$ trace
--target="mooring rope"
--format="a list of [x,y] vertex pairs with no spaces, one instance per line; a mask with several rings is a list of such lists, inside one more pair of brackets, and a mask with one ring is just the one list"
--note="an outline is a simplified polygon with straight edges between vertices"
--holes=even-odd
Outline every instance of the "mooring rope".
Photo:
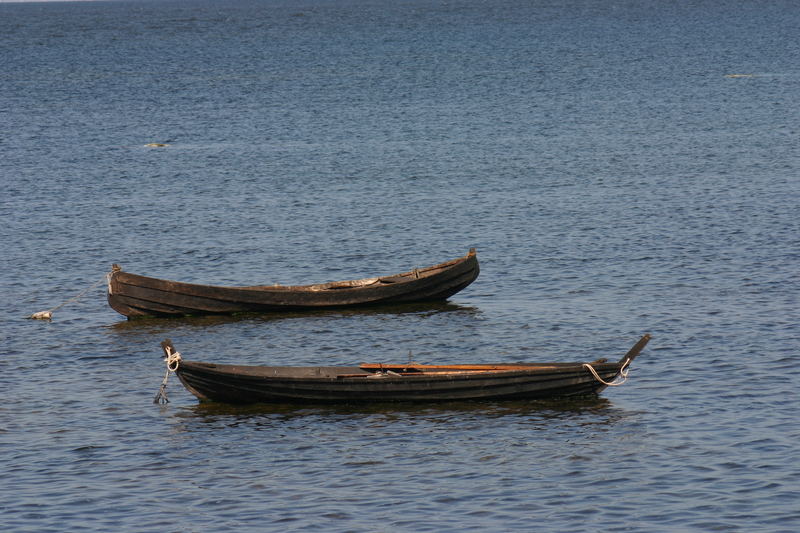
[[42,320],[51,320],[53,312],[68,304],[78,300],[91,290],[104,282],[110,285],[111,275],[120,269],[117,266],[115,269],[105,274],[102,278],[95,282],[78,294],[53,308],[43,311],[37,312],[29,316],[28,318]]
[[594,368],[588,363],[584,363],[583,366],[589,370],[598,381],[607,386],[619,386],[625,383],[627,379],[629,371],[629,367],[630,359],[626,359],[621,368],[619,375],[622,376],[622,381],[616,382],[607,382],[602,379]]
[[154,404],[165,404],[170,402],[167,396],[167,386],[170,374],[178,369],[181,359],[181,354],[175,350],[173,353],[171,346],[165,346],[166,354],[164,360],[166,363],[166,371],[161,385],[159,390],[156,394],[153,401]]

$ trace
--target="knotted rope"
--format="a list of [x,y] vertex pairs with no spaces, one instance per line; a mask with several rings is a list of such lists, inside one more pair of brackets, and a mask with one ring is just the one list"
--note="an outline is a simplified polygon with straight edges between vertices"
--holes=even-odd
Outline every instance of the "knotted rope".
[[110,285],[110,282],[112,274],[120,269],[116,264],[110,272],[106,273],[103,277],[75,296],[69,299],[57,306],[50,309],[34,313],[27,318],[31,319],[46,320],[51,320],[53,312],[68,304],[76,301],[100,284],[104,282]]
[[178,369],[181,359],[180,353],[172,350],[171,346],[166,346],[164,347],[166,354],[164,360],[166,363],[166,371],[161,385],[159,390],[156,394],[153,401],[154,404],[165,404],[170,402],[167,396],[167,386],[170,374]]
[[622,381],[616,382],[607,382],[602,379],[594,368],[588,363],[584,363],[582,366],[588,369],[597,380],[601,383],[607,386],[619,386],[625,383],[627,379],[629,371],[629,367],[630,359],[626,359],[621,368],[619,374],[622,378]]

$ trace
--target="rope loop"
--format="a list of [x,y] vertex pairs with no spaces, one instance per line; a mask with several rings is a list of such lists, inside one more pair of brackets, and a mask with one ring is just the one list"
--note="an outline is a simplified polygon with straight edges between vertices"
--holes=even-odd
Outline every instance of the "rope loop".
[[172,351],[171,347],[167,346],[165,349],[167,354],[164,360],[169,371],[174,372],[178,369],[181,359],[181,354],[177,351]]
[[156,394],[153,401],[154,404],[166,404],[170,402],[167,395],[167,386],[170,374],[178,369],[182,357],[178,351],[173,352],[171,346],[165,346],[166,355],[164,359],[167,368],[159,390]]
[[619,374],[622,378],[622,380],[617,382],[607,382],[602,379],[594,368],[588,363],[584,363],[582,366],[588,369],[597,380],[601,383],[607,386],[619,386],[623,384],[627,381],[629,370],[630,359],[626,359],[621,368]]

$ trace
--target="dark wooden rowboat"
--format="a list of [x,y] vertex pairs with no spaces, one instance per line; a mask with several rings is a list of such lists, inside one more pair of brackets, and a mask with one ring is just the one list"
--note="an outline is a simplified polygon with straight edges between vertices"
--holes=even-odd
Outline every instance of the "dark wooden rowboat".
[[162,343],[169,369],[174,371],[187,389],[202,401],[208,400],[229,403],[320,403],[331,402],[364,403],[406,401],[427,402],[461,400],[541,399],[559,397],[596,395],[620,376],[626,377],[628,366],[650,340],[650,335],[644,335],[619,362],[610,363],[603,359],[590,362],[445,365],[397,364],[365,364],[349,367],[285,367],[225,365],[182,360],[168,339]]
[[479,273],[479,266],[475,249],[471,249],[467,255],[447,262],[398,274],[355,280],[296,286],[279,285],[234,287],[210,286],[158,279],[124,272],[118,265],[114,265],[108,283],[108,302],[113,309],[129,318],[144,316],[158,317],[256,312],[291,311],[444,300],[466,287],[476,279]]

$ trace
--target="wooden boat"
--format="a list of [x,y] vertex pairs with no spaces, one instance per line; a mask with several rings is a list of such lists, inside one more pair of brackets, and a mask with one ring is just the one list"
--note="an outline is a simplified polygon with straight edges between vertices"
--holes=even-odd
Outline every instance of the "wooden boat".
[[188,391],[200,399],[229,403],[319,403],[330,402],[363,403],[406,401],[426,402],[464,400],[541,399],[559,397],[595,395],[610,385],[619,385],[613,381],[621,376],[626,378],[630,363],[642,350],[650,339],[650,335],[644,335],[617,363],[601,359],[588,363],[538,363],[426,365],[414,363],[388,364],[377,363],[348,367],[290,367],[226,365],[183,360],[168,339],[162,342],[168,368],[162,388],[164,392],[169,371],[174,371]]
[[273,285],[230,287],[201,285],[153,278],[124,272],[117,264],[113,266],[108,285],[108,303],[113,309],[129,318],[145,316],[159,317],[257,312],[291,311],[444,300],[466,287],[476,279],[479,273],[479,265],[474,247],[465,256],[435,265],[398,274],[355,280],[296,286]]

